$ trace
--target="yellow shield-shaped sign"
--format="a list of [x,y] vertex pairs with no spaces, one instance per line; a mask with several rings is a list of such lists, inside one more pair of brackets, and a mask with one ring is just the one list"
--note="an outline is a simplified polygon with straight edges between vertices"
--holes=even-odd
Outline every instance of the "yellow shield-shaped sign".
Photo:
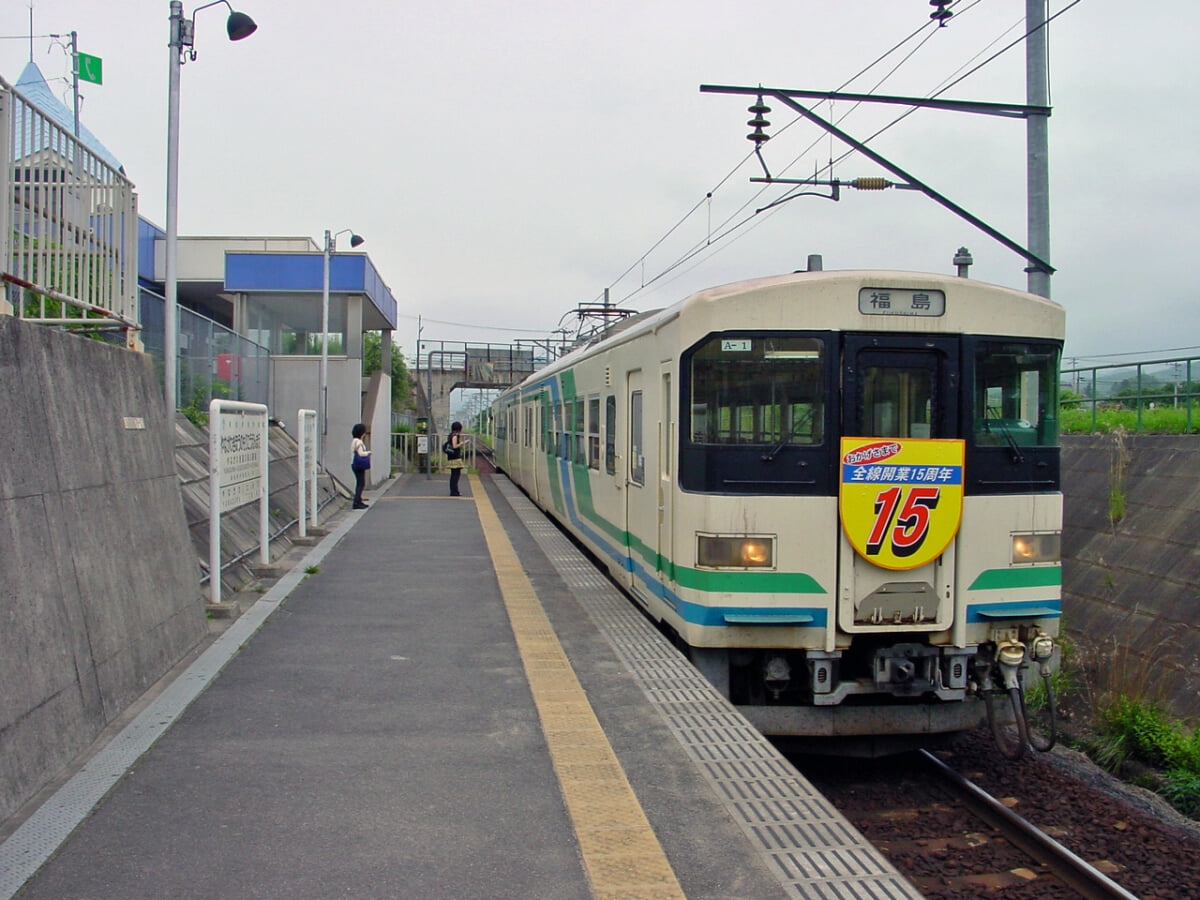
[[965,442],[958,440],[843,438],[841,444],[840,516],[846,536],[860,556],[879,567],[895,570],[915,569],[939,557],[948,546],[959,529],[962,513]]

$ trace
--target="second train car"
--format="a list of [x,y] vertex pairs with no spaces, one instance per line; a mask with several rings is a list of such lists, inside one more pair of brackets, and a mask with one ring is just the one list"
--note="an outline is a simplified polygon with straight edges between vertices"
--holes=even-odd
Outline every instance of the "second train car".
[[[1061,613],[1061,491],[1057,425],[1059,368],[1066,319],[1061,306],[1037,296],[964,278],[896,271],[818,271],[747,281],[702,291],[669,308],[631,317],[502,394],[493,407],[494,446],[498,465],[538,504],[590,550],[643,609],[680,645],[709,680],[766,734],[841,741],[846,752],[877,754],[975,727],[990,714],[1007,756],[1019,755],[1028,744],[1023,691],[1032,670],[1048,680]],[[995,722],[1021,725],[1011,740]]]

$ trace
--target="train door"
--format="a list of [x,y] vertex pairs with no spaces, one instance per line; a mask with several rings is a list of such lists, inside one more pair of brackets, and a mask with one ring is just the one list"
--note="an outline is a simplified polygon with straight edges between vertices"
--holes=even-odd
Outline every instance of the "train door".
[[530,439],[530,470],[533,495],[539,503],[543,503],[543,476],[542,471],[545,463],[543,451],[543,443],[544,425],[543,421],[544,409],[544,400],[541,392],[533,395],[531,411],[532,421]]
[[647,485],[645,447],[645,395],[642,372],[635,370],[627,373],[626,380],[627,417],[624,436],[625,474],[625,547],[628,584],[638,598],[646,603],[646,584],[642,579],[654,562],[646,559],[646,549],[656,541],[653,531],[657,517],[657,497],[656,484]]
[[673,454],[672,376],[668,364],[663,364],[661,371],[660,398],[660,413],[658,417],[657,540],[657,572],[660,583],[665,587],[672,581],[672,564],[674,560],[673,537],[673,494],[672,484],[674,475]]
[[[848,632],[872,631],[885,624],[916,631],[947,627],[953,621],[954,541],[929,561],[914,565],[883,554],[869,560],[864,553],[862,535],[854,545],[847,537],[848,517],[853,511],[865,525],[867,550],[873,541],[891,540],[893,546],[912,540],[918,526],[929,519],[932,487],[914,488],[903,483],[918,467],[886,466],[886,456],[895,446],[919,447],[906,442],[958,438],[958,391],[959,351],[957,338],[911,335],[845,335],[842,359],[842,435],[847,438],[899,439],[899,443],[871,442],[868,453],[884,456],[883,464],[862,475],[868,483],[852,492],[843,484],[840,511],[842,526],[839,545],[839,627]],[[937,515],[960,514],[949,499]],[[913,552],[913,562],[933,554]],[[853,493],[858,509],[846,508]]]

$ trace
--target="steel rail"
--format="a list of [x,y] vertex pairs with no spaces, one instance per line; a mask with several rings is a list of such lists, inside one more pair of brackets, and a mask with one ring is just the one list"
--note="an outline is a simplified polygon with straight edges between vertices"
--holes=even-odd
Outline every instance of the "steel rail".
[[927,750],[920,750],[919,754],[930,769],[953,788],[956,794],[964,799],[973,812],[998,829],[1017,846],[1036,860],[1047,865],[1053,874],[1088,900],[1138,900],[1138,898],[1023,818],[1004,806],[976,785],[948,767]]

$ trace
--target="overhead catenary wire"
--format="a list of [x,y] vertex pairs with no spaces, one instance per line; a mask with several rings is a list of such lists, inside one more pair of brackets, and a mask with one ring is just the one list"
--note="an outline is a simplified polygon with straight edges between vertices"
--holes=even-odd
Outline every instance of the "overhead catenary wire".
[[[748,232],[766,220],[764,213],[773,213],[779,205],[799,193],[803,186],[793,186],[768,207],[763,207],[730,226],[730,222],[757,200],[769,188],[764,185],[717,227],[723,229],[715,238],[709,233],[705,240],[694,244],[660,272],[620,299],[617,303],[626,303],[647,287],[651,286],[689,261],[706,252],[703,262],[730,245],[714,246],[742,228]],[[917,29],[858,73],[843,83],[839,90],[852,83],[927,29],[932,29],[930,34],[876,83],[869,93],[874,93],[924,46],[938,30],[936,24],[928,23]],[[940,96],[1026,40],[1032,32],[1024,32],[1020,36],[961,74],[952,74],[944,84],[928,96],[932,98]],[[916,111],[917,107],[912,107],[862,141],[865,145],[875,139]],[[1019,20],[958,69],[969,65],[1021,24]],[[815,148],[820,141],[819,136],[780,171],[784,174]],[[816,172],[814,177],[833,168],[856,152],[848,149]],[[1041,27],[1048,27],[1050,23],[1083,1],[1074,0],[1047,18]],[[980,5],[984,0],[976,0],[963,9],[954,11],[960,16]],[[856,103],[836,120],[842,121],[862,104]],[[735,169],[735,173],[755,154],[751,150]],[[797,117],[777,133],[777,137],[803,117]],[[624,272],[610,288],[616,285],[625,276]],[[643,263],[650,250],[638,260]],[[721,182],[726,183],[731,176],[727,175]],[[671,230],[676,231],[681,223],[677,223]],[[662,244],[663,237],[654,246]]]
[[[763,186],[718,225],[719,232],[714,238],[710,224],[706,239],[695,244],[657,275],[648,280],[644,279],[639,287],[617,301],[618,305],[628,302],[642,290],[654,284],[681,266],[742,228],[765,211],[756,210],[731,226],[731,222],[759,199],[770,187]],[[700,201],[678,222],[610,285],[610,290],[621,282],[627,274],[641,263],[707,201],[756,155],[753,149]],[[840,85],[836,90],[842,90],[870,71],[922,32],[930,28],[930,24],[923,24]],[[819,136],[781,171],[786,172],[821,142]],[[875,85],[873,92],[913,56],[911,52]],[[776,132],[776,139],[804,118],[798,116]],[[857,108],[857,104],[840,117],[843,119]],[[725,248],[723,246],[709,253],[706,259]],[[972,7],[983,0],[975,0]]]
[[[635,270],[642,269],[640,283],[614,301],[614,306],[626,304],[644,291],[676,272],[680,276],[702,264],[747,234],[777,211],[779,203],[803,189],[803,185],[792,186],[768,207],[764,207],[747,212],[772,186],[764,185],[714,227],[712,223],[712,199],[756,155],[752,149],[638,257],[617,276],[605,291],[612,292]],[[704,207],[709,221],[703,239],[696,241],[654,275],[647,278],[645,272],[647,259]],[[919,52],[938,31],[937,23],[925,22],[835,89],[840,92],[868,73],[925,32],[930,32],[897,63],[878,79],[868,93],[875,93]],[[944,84],[929,94],[930,98],[938,97],[1022,43],[1029,35],[1024,33],[975,65],[970,65],[1020,25],[1018,20],[951,74]],[[514,329],[426,319],[437,324],[542,335],[546,330]],[[916,111],[917,107],[911,107],[862,141],[866,145]],[[778,173],[788,172],[819,145],[824,136],[818,136]],[[816,170],[813,177],[831,170],[856,151],[848,149]],[[954,11],[960,17],[978,7],[984,0],[978,0],[965,4],[960,0]],[[1072,1],[1045,20],[1043,27],[1083,1]],[[841,123],[862,105],[864,101],[852,105],[834,120]],[[776,139],[805,117],[797,116],[774,133]],[[559,319],[559,325],[575,311],[570,310]],[[598,303],[604,295],[603,290],[594,300]],[[694,260],[695,265],[679,270]]]
[[500,332],[545,335],[547,329],[525,329],[502,326],[491,326],[472,323],[465,323],[434,319],[423,315],[398,313],[397,318],[415,321],[419,320],[425,323],[430,323],[448,326]]
[[[628,302],[642,290],[654,284],[690,260],[745,226],[761,214],[762,210],[756,210],[731,226],[730,222],[752,205],[769,189],[769,185],[762,187],[717,226],[718,234],[713,237],[711,226],[705,240],[694,244],[661,272],[648,280],[644,279],[642,285],[617,301],[618,305]],[[673,233],[756,155],[752,149],[688,213],[646,251],[609,286],[610,290],[615,287]],[[930,27],[930,23],[926,23],[909,34],[841,84],[836,90],[842,90],[863,76]],[[821,142],[819,136],[781,171],[786,172]],[[872,92],[876,90],[906,62],[913,57],[911,52],[877,83]],[[797,116],[776,132],[776,139],[804,118]],[[839,118],[843,119],[857,108],[857,104]],[[971,9],[983,0],[976,0],[967,9]],[[916,50],[925,44],[923,40]]]
[[[761,223],[775,211],[754,210],[738,219],[746,210],[754,205],[771,186],[765,185],[751,195],[744,203],[718,223],[715,235],[711,222],[711,203],[713,196],[756,156],[751,149],[724,176],[620,274],[605,290],[612,291],[634,271],[641,268],[643,272],[640,284],[613,303],[618,306],[625,304],[646,289],[654,285],[691,261],[704,254],[688,272],[754,229],[746,227],[756,219]],[[646,260],[699,211],[706,206],[710,218],[705,238],[691,246],[659,272],[648,279],[644,275]],[[876,91],[906,63],[936,32],[936,23],[927,22],[921,25],[843,82],[836,90],[843,90],[868,73],[924,32],[932,28],[931,34],[879,79],[870,92]],[[527,330],[440,321],[423,317],[423,321],[455,327],[464,327],[520,333],[545,334],[545,330]],[[808,154],[822,139],[818,136],[780,172],[786,172]],[[774,133],[776,139],[804,119],[797,116]],[[840,122],[861,104],[855,104],[838,118]],[[574,312],[572,308],[558,320],[558,327]],[[974,0],[963,12],[969,11],[984,0]],[[602,290],[594,300],[598,302],[605,296]],[[826,169],[837,161],[831,160]],[[417,316],[404,316],[413,319]]]

